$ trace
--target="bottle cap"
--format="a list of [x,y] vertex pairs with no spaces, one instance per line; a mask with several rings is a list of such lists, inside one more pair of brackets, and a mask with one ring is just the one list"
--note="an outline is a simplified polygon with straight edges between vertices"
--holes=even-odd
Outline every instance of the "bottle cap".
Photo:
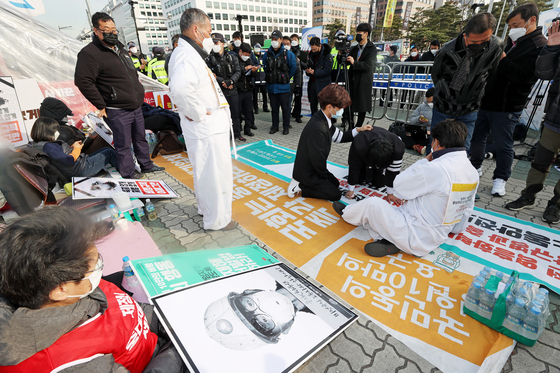
[[115,208],[115,206],[116,205],[112,204],[108,207],[111,208]]
[[149,203],[150,201],[150,199],[146,199],[146,203]]
[[477,281],[481,283],[482,283],[486,280],[485,279],[484,277],[479,275],[479,276],[476,277],[476,281]]
[[504,277],[504,273],[499,271],[496,273],[496,275],[497,277],[502,278]]
[[535,306],[534,305],[531,309],[531,312],[536,315],[538,315],[536,316],[540,315],[541,312],[539,308]]
[[482,286],[480,282],[476,281],[475,281],[473,285],[474,287],[479,288]]
[[489,289],[486,289],[486,293],[489,295],[494,295],[494,291]]
[[525,305],[525,303],[523,299],[519,298],[518,297],[515,301],[515,304],[519,306],[524,307]]
[[487,273],[491,273],[491,268],[487,266],[485,266],[484,269]]
[[542,287],[540,289],[539,287],[539,292],[545,295],[548,295],[549,293],[550,292],[546,289]]
[[126,257],[123,257],[123,262],[125,262],[129,261],[129,257],[128,256],[124,256]]
[[532,305],[538,307],[540,310],[542,307],[542,303],[538,300],[533,300],[532,303]]
[[483,269],[480,273],[480,276],[485,277],[488,275],[488,272],[484,270]]

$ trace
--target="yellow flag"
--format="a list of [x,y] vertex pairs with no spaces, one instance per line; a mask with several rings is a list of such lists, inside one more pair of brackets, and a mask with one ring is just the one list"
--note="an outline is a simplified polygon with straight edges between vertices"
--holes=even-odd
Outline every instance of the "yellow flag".
[[392,25],[392,23],[396,7],[397,1],[395,0],[388,0],[386,11],[384,19],[384,27],[389,29]]

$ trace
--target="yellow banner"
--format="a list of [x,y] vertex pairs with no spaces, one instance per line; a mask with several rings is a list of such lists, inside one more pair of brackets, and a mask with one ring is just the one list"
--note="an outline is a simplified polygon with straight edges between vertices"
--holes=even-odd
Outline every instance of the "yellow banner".
[[392,23],[396,7],[397,1],[395,0],[388,0],[386,11],[384,19],[384,27],[389,28],[392,26]]

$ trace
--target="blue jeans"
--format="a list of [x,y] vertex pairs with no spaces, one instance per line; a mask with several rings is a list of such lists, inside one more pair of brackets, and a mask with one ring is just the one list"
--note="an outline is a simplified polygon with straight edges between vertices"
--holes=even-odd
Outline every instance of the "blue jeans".
[[513,146],[514,142],[513,138],[513,134],[515,127],[519,122],[520,112],[499,112],[480,110],[478,116],[471,143],[471,164],[477,169],[481,167],[486,151],[486,141],[489,134],[492,133],[493,138],[496,150],[495,151],[496,166],[493,177],[494,179],[499,178],[507,181],[511,174],[511,170],[514,154]]
[[90,177],[95,176],[98,172],[102,170],[104,166],[110,163],[113,166],[118,170],[118,165],[117,156],[115,150],[111,148],[103,148],[91,154],[90,154],[86,160],[86,164],[80,176],[86,177]]
[[[449,119],[454,119],[462,122],[466,125],[468,132],[465,144],[468,154],[470,147],[471,139],[473,135],[475,124],[477,117],[477,112],[466,114],[460,116],[456,116],[445,114],[438,112],[434,107],[431,124],[431,129],[435,128],[435,125],[444,120]],[[432,138],[430,135],[429,143],[426,149],[426,155],[431,152],[431,146]]]

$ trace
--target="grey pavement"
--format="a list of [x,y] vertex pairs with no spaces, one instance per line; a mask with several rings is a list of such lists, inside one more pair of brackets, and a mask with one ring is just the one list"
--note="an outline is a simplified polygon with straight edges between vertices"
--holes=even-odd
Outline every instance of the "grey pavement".
[[[430,373],[441,371],[376,325],[365,315],[354,309],[360,316],[359,320],[298,369],[297,373],[321,373],[414,372]],[[164,179],[178,194],[180,198],[155,202],[158,220],[143,223],[163,253],[170,253],[256,244],[293,268],[291,264],[241,226],[229,232],[204,231],[201,218],[197,213],[196,203],[193,191],[164,171],[148,175],[152,179]],[[553,186],[560,177],[560,172],[552,170],[545,188],[537,197],[538,203],[534,209],[515,212],[503,208],[504,204],[517,198],[523,188],[526,174],[530,166],[529,162],[514,160],[512,176],[506,187],[507,194],[502,198],[491,196],[493,160],[486,160],[484,164],[479,193],[481,200],[475,204],[479,207],[505,214],[521,219],[548,226],[541,218],[546,203],[552,196]],[[551,314],[545,331],[534,347],[517,344],[502,372],[535,372],[560,373],[560,296],[551,292],[550,303]],[[276,144],[295,150],[302,130],[308,118],[304,116],[302,125],[291,121],[293,127],[288,135],[282,135],[282,131],[270,136],[271,114],[262,112],[256,115],[257,130],[253,130],[255,137],[246,137],[248,142],[270,139]],[[343,165],[347,165],[347,156],[350,144],[333,144],[328,160]],[[420,159],[419,154],[407,150],[403,162],[403,169]],[[387,128],[391,122],[387,120],[377,120],[374,125]],[[521,155],[529,149],[525,146],[518,146],[515,151]],[[530,133],[528,142],[535,143],[536,131]],[[320,284],[302,273],[309,280],[330,293]]]

